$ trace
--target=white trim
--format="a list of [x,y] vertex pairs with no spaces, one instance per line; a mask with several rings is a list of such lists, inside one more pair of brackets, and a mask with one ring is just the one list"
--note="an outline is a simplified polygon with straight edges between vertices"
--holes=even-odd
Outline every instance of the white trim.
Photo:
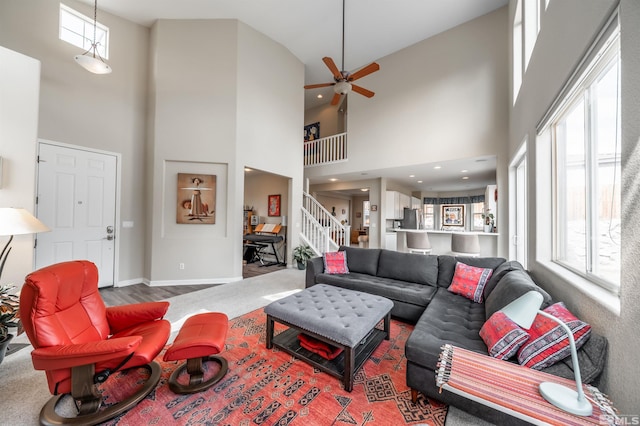
[[[120,216],[121,194],[122,154],[104,150],[96,149],[60,142],[39,138],[38,137],[37,155],[39,155],[41,144],[47,144],[60,147],[106,155],[110,155],[116,157],[116,167],[115,212],[115,224],[120,232]],[[118,284],[119,268],[120,239],[117,233],[114,243],[114,263],[113,278],[114,288],[117,282]],[[36,189],[35,194],[38,194],[37,181],[38,183],[39,166],[36,166]]]

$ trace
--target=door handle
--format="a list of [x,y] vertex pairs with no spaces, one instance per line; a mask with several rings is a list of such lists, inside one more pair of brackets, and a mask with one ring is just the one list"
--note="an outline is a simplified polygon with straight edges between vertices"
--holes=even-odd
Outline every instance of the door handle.
[[102,239],[108,239],[106,240],[111,241],[115,239],[115,236],[113,235],[109,235],[104,238]]

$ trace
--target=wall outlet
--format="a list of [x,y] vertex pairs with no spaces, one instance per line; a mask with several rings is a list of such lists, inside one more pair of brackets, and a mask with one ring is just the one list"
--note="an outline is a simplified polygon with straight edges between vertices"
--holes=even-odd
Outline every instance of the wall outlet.
[[185,264],[183,263],[179,263],[179,268],[180,270],[184,270],[185,268]]

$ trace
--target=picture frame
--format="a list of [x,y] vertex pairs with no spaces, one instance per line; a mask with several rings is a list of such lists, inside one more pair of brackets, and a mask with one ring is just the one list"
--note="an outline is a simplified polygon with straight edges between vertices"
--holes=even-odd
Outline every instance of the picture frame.
[[464,213],[465,206],[461,204],[457,205],[442,205],[441,210],[442,226],[451,226],[464,227],[465,215],[465,211]]
[[268,198],[268,216],[272,217],[275,216],[281,216],[281,195],[279,194],[275,194],[273,195],[269,195]]
[[216,183],[217,179],[216,175],[210,175],[191,173],[177,173],[177,184],[176,223],[181,224],[215,224],[216,194]]
[[312,141],[320,138],[320,122],[317,122],[304,126],[304,141]]
[[376,211],[378,210],[378,206],[376,205],[371,205],[370,207],[370,211]]

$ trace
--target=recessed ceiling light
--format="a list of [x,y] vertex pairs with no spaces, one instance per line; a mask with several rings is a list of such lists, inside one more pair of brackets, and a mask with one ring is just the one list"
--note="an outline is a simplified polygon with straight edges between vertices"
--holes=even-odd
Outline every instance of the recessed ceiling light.
[[414,178],[416,176],[412,174],[413,175],[409,175],[410,178]]
[[329,181],[334,182],[338,180],[337,178],[330,178]]
[[322,99],[323,97],[323,95],[322,94],[318,94],[317,97],[318,99]]
[[423,181],[422,180],[418,180],[417,183],[423,183]]
[[469,171],[466,169],[462,170],[461,169],[461,173],[466,173]]
[[470,178],[467,176],[463,176],[462,178],[463,180],[467,180]]
[[442,167],[438,165],[439,166],[436,166],[433,168],[437,170],[442,168]]
[[370,190],[367,188],[362,188],[361,191],[363,192],[367,192]]
[[253,170],[252,169],[247,167],[245,167],[244,170],[245,172],[249,172]]

